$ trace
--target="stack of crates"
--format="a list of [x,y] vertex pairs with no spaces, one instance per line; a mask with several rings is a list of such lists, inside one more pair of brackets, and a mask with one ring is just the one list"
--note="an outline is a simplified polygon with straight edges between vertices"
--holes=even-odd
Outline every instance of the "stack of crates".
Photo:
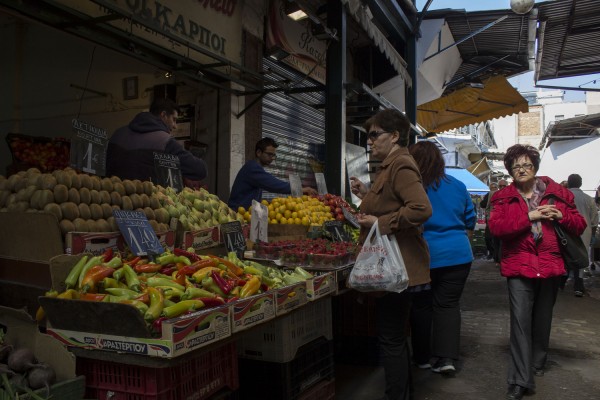
[[331,298],[327,297],[312,302],[272,321],[258,326],[242,335],[237,343],[239,359],[240,391],[240,399],[288,400],[321,399],[319,400],[335,399],[334,365]]
[[173,366],[159,368],[147,366],[140,366],[100,360],[81,358],[77,357],[77,375],[84,375],[86,379],[86,398],[120,400],[180,400],[235,399],[237,395],[236,390],[239,385],[236,343],[231,342],[223,345],[213,350],[206,351],[195,357],[187,358],[180,362],[173,360]]
[[333,317],[335,352],[335,361],[342,364],[361,365],[370,365],[375,366],[380,364],[379,357],[380,353],[376,330],[375,297],[352,290],[335,297],[333,303]]

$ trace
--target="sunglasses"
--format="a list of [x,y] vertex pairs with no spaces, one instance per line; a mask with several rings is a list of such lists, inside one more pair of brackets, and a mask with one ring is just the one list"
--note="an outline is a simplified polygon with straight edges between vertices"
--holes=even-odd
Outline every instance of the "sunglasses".
[[367,135],[368,139],[369,139],[372,141],[376,140],[379,136],[386,133],[390,134],[393,132],[383,131],[369,131]]

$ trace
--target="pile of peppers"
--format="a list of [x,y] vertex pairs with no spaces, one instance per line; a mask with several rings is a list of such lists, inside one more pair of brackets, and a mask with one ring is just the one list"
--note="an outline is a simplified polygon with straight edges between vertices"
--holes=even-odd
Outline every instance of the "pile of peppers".
[[[228,254],[226,258],[210,255],[202,256],[190,251],[176,249],[172,252],[165,252],[153,260],[131,256],[124,260],[110,250],[101,255],[89,257],[85,255],[74,265],[65,281],[66,290],[61,293],[50,291],[46,296],[67,299],[120,303],[135,307],[143,316],[145,321],[156,333],[160,332],[162,321],[204,308],[215,307],[285,285],[296,283],[311,276],[308,272],[300,273],[296,271],[288,273],[250,261],[242,261],[233,252]],[[39,321],[44,318],[44,312],[41,306],[36,316]]]

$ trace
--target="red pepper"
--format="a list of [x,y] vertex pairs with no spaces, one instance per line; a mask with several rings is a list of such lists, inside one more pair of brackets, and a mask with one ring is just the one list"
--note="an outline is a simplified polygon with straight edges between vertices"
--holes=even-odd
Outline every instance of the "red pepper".
[[149,295],[146,291],[139,296],[134,299],[142,302],[149,305],[150,301]]
[[141,259],[141,257],[139,256],[136,257],[130,260],[126,260],[123,264],[134,265],[138,263]]
[[247,282],[247,280],[242,279],[238,279],[240,280],[237,280],[236,284],[238,285],[236,286],[244,286]]
[[202,301],[205,305],[207,307],[217,307],[222,305],[225,304],[225,300],[221,297],[220,296],[216,296],[214,297],[210,297],[200,298],[196,299]]
[[163,268],[160,264],[137,264],[133,266],[134,271],[139,274],[140,273],[153,273],[157,272]]
[[223,293],[227,294],[232,290],[232,286],[230,286],[224,278],[216,271],[212,271],[212,276],[213,280],[218,287],[223,291]]
[[233,297],[232,297],[226,300],[227,303],[231,303],[236,301],[239,300],[239,297],[235,296]]
[[113,248],[107,248],[103,254],[103,262],[109,262],[114,256]]
[[158,317],[160,318],[156,318],[152,323],[152,330],[160,336],[162,336],[162,322],[168,318],[164,317]]
[[186,257],[192,262],[200,261],[202,259],[196,254],[182,249],[176,248],[173,251],[176,256],[184,256]]
[[208,267],[216,267],[217,262],[212,259],[205,259],[194,262],[192,265],[185,266],[178,271],[177,276],[184,275],[188,276],[192,275],[197,271],[203,268]]
[[168,264],[164,266],[158,271],[161,273],[161,274],[171,276],[177,269],[175,265],[173,264]]
[[268,284],[267,286],[265,283],[261,283],[261,286],[260,287],[263,292],[265,292],[269,290]]
[[101,265],[96,265],[89,269],[86,273],[82,281],[81,286],[81,290],[83,293],[96,291],[96,284],[101,281],[105,278],[112,276],[115,269]]
[[81,293],[79,297],[80,300],[91,301],[95,301],[100,302],[105,298],[106,294],[88,293]]

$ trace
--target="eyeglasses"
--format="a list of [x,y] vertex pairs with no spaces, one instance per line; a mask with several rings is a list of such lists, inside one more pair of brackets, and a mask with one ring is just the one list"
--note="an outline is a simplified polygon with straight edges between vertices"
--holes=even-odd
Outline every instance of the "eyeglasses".
[[511,168],[513,172],[517,172],[521,169],[526,170],[524,171],[529,171],[533,169],[533,164],[527,163],[526,164],[520,165],[516,165]]
[[276,153],[270,152],[263,152],[263,154],[265,154],[270,157],[272,158],[276,158],[277,157]]
[[369,133],[368,131],[367,137],[372,141],[376,140],[380,135],[387,133],[391,133],[392,132],[384,131],[370,131]]
[[507,186],[506,184],[502,184],[497,186],[500,188],[503,188]]

